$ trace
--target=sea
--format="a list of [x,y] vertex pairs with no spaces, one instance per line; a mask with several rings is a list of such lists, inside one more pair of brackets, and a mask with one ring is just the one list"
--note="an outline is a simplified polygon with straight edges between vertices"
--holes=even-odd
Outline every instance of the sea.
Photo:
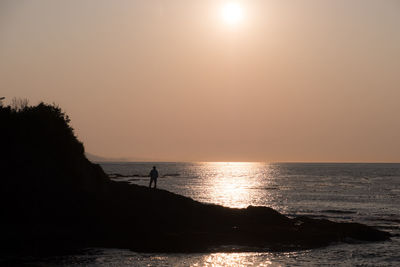
[[38,259],[31,259],[30,263],[45,266],[333,266],[400,266],[400,164],[394,163],[269,163],[247,162],[211,162],[187,163],[171,162],[167,163],[157,162],[104,162],[100,165],[113,180],[146,186],[150,183],[148,175],[153,166],[157,166],[160,176],[156,187],[189,197],[201,202],[219,204],[227,207],[244,208],[250,205],[257,206],[268,206],[290,217],[305,215],[315,218],[322,218],[340,222],[358,222],[390,232],[393,236],[390,241],[370,243],[366,242],[347,243],[336,243],[327,247],[293,252],[202,253],[186,254],[140,253],[124,249],[88,248],[73,255],[55,256]]

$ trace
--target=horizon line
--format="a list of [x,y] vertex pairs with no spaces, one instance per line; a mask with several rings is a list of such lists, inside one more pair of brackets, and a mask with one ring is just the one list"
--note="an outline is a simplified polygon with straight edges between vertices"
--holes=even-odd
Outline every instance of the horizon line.
[[400,162],[392,161],[163,161],[158,160],[152,161],[148,160],[130,161],[131,160],[123,161],[115,161],[109,160],[111,161],[92,161],[98,163],[254,163],[277,164],[400,164]]

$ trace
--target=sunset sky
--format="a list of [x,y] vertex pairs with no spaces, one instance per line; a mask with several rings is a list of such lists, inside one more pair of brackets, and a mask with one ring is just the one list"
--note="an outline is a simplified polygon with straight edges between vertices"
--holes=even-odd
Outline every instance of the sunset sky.
[[0,97],[5,95],[7,104],[14,97],[28,98],[33,105],[41,101],[59,104],[69,115],[78,138],[83,141],[87,152],[105,157],[165,161],[271,161],[400,162],[400,0],[305,0],[301,1],[265,0],[222,1],[214,0],[144,0],[138,1],[74,0],[44,0],[30,1],[0,0]]

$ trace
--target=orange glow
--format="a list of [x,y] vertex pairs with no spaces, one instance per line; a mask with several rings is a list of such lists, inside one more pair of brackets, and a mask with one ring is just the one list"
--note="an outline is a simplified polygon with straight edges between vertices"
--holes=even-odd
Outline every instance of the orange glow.
[[399,87],[400,83],[400,21],[398,1],[319,1],[315,0],[293,1],[194,0],[142,1],[52,1],[20,1],[4,0],[0,8],[0,97],[6,97],[5,103],[16,97],[28,98],[33,105],[40,101],[59,104],[70,117],[76,133],[88,152],[105,157],[152,161],[370,161],[400,161]]

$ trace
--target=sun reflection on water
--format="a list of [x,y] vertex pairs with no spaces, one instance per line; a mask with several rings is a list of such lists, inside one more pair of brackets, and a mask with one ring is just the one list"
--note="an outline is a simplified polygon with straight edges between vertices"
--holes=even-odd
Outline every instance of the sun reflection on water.
[[259,189],[269,183],[268,167],[266,167],[265,163],[243,162],[214,162],[212,163],[203,163],[207,165],[207,173],[203,174],[204,178],[209,185],[206,187],[209,192],[206,192],[211,203],[217,203],[227,207],[244,208],[250,205],[256,205],[260,197],[262,197],[265,203],[265,198],[269,198],[269,194],[258,195]]
[[296,257],[308,252],[296,252],[280,253],[276,253],[260,252],[262,253],[252,252],[248,253],[242,252],[244,253],[214,253],[202,256],[196,259],[192,262],[188,262],[188,266],[205,266],[209,267],[230,266],[267,266],[271,267],[280,266],[286,266],[285,262],[290,264],[288,265],[296,265]]
[[[254,264],[253,258],[249,258],[249,253],[216,253],[210,255],[204,260],[203,265],[204,266],[213,266],[211,267],[218,266],[250,266]],[[272,262],[268,260],[265,260],[261,265],[261,263],[257,266],[271,266]]]

